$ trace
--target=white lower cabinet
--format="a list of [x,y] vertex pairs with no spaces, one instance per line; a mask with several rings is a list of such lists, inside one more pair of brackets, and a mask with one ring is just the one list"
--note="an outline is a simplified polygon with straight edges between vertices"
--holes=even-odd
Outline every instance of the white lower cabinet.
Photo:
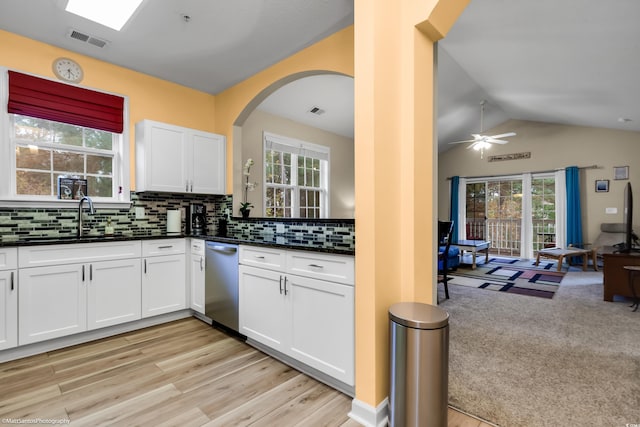
[[239,270],[239,307],[240,333],[245,335],[276,350],[286,353],[286,346],[289,341],[288,337],[289,327],[288,321],[289,317],[288,311],[289,301],[285,296],[283,290],[283,275],[278,272],[244,265],[240,265]]
[[87,327],[87,287],[85,281],[87,273],[85,264],[70,264],[64,265],[19,269],[19,344],[23,345],[86,331]]
[[[284,263],[269,262],[263,268],[252,265],[240,265],[240,332],[249,338],[276,350],[349,385],[354,385],[354,297],[353,274],[342,274],[354,269],[353,257],[286,250],[282,250]],[[240,260],[255,260],[255,248],[241,246]],[[337,278],[340,282],[316,279],[312,276]],[[304,258],[308,269],[300,268],[300,258]],[[301,274],[290,274],[291,266],[295,266]],[[336,265],[342,273],[337,274]]]
[[346,285],[292,275],[287,275],[287,285],[290,301],[290,341],[288,347],[289,353],[298,360],[335,378],[350,385],[354,385],[354,286]]
[[205,314],[205,269],[204,240],[198,239],[191,239],[191,249],[189,263],[190,267],[189,272],[190,296],[190,308],[198,313]]
[[[19,248],[18,319],[18,344],[24,345],[130,321],[140,319],[140,241],[128,242],[39,246]],[[71,262],[75,259],[85,262]],[[70,252],[78,255],[70,257]]]
[[90,275],[87,294],[87,327],[89,330],[141,319],[141,288],[140,283],[141,259],[124,259],[126,260],[103,261],[90,264]]
[[142,291],[142,318],[171,312],[186,308],[186,278],[185,239],[168,239],[164,240],[143,241],[142,250],[143,254]]
[[17,338],[18,330],[18,288],[17,283],[18,279],[17,274],[17,252],[16,248],[0,249],[0,350],[16,347],[18,342]]

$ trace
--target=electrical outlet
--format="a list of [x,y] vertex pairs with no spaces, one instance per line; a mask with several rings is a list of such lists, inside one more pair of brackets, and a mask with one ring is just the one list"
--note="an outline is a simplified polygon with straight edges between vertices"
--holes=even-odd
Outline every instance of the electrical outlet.
[[144,219],[145,217],[145,211],[144,207],[135,207],[135,218],[138,219]]
[[618,212],[617,208],[615,207],[609,207],[605,208],[605,213],[608,214],[617,214]]

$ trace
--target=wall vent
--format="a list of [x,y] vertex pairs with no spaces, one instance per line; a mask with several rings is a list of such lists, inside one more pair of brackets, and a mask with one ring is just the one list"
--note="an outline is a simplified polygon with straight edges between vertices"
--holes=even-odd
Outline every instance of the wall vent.
[[321,115],[325,113],[325,110],[322,109],[316,106],[315,106],[308,110],[309,113],[317,115]]
[[104,48],[108,43],[108,41],[95,37],[85,34],[73,29],[71,29],[68,34],[68,37],[82,42],[87,43],[100,48]]

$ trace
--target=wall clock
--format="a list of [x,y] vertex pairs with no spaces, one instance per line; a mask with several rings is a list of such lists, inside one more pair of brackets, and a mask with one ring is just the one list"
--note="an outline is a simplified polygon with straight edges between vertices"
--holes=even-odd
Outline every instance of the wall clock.
[[55,75],[61,80],[74,83],[78,83],[82,80],[84,75],[82,67],[75,61],[71,59],[67,58],[58,58],[53,61],[52,68]]

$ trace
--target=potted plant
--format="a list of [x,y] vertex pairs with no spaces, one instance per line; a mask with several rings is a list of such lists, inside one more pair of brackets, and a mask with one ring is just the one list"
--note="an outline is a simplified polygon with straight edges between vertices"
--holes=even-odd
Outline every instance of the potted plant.
[[240,204],[240,212],[243,218],[248,218],[250,213],[251,208],[253,207],[252,203],[248,202],[248,191],[253,191],[258,183],[253,182],[249,182],[250,169],[254,162],[251,158],[248,158],[244,166],[243,174],[245,177],[244,189],[243,200]]

